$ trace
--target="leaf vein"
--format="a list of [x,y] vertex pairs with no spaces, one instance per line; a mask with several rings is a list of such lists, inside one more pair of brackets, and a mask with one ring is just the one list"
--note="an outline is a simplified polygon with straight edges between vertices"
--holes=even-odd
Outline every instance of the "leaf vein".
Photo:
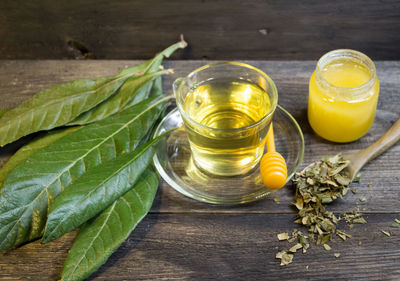
[[103,223],[96,234],[91,240],[89,245],[87,245],[86,249],[82,254],[81,258],[75,263],[75,267],[73,267],[73,271],[71,272],[75,272],[75,269],[78,268],[82,260],[85,259],[87,260],[86,255],[86,254],[89,248],[90,249],[97,238],[101,233],[108,221],[115,207],[117,201],[115,201],[109,208],[107,215],[105,218]]

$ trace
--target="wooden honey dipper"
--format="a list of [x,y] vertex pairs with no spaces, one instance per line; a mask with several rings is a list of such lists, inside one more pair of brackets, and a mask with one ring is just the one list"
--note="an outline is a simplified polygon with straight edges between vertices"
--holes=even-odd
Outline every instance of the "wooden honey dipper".
[[287,176],[287,168],[285,160],[281,154],[276,151],[274,137],[273,126],[271,121],[270,129],[267,134],[266,139],[267,152],[263,156],[260,163],[260,171],[262,180],[264,184],[267,188],[275,190],[282,188],[286,184]]

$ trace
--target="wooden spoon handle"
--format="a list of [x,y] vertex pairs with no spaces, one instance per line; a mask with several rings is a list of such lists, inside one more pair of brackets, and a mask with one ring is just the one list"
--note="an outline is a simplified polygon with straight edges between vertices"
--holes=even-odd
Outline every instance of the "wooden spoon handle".
[[[389,148],[397,142],[400,138],[400,119],[398,119],[390,129],[379,139],[373,144],[367,148],[356,153],[357,155],[352,159],[353,163],[357,166],[358,170],[362,168],[365,164],[378,156]],[[357,165],[353,162],[358,162]]]

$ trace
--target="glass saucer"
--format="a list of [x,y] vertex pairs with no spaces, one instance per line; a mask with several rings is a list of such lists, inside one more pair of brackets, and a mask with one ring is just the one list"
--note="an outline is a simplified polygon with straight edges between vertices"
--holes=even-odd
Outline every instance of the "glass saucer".
[[[198,169],[192,160],[190,147],[179,111],[175,108],[164,118],[156,129],[155,137],[171,129],[178,128],[161,141],[157,151],[154,157],[155,166],[162,177],[169,185],[182,194],[199,201],[215,204],[240,204],[255,201],[265,197],[273,191],[267,189],[262,182],[258,165],[252,170],[244,175],[230,177],[226,177],[207,174]],[[288,171],[288,177],[287,182],[291,179],[302,161],[304,152],[304,141],[302,132],[296,121],[285,109],[278,105],[273,117],[273,121],[276,149],[286,160]]]

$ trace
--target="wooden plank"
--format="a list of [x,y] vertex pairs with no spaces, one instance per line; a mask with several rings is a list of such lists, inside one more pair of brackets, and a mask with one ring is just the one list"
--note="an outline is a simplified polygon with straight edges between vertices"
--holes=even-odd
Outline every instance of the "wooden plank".
[[[290,231],[299,226],[293,223],[295,212],[290,206],[293,194],[293,188],[287,188],[277,193],[281,200],[280,204],[273,203],[272,198],[244,206],[228,207],[218,207],[195,202],[182,196],[163,182],[150,213],[121,247],[90,279],[95,280],[157,280],[161,279],[196,280],[239,280],[397,280],[400,273],[400,228],[389,228],[395,218],[400,219],[400,212],[398,208],[400,156],[400,146],[397,145],[365,168],[361,184],[357,185],[358,195],[349,194],[345,199],[330,206],[337,214],[354,209],[358,204],[365,215],[368,224],[355,226],[352,230],[341,224],[340,228],[354,236],[344,243],[336,237],[329,244],[333,249],[329,252],[320,247],[313,247],[305,254],[296,254],[293,264],[281,268],[275,255],[278,251],[289,248],[288,242],[279,242],[276,237],[278,233]],[[281,104],[295,116],[304,131],[307,150],[302,167],[324,155],[346,150],[355,150],[367,146],[379,137],[398,117],[399,101],[398,97],[400,62],[376,62],[382,88],[376,122],[371,131],[361,140],[350,144],[338,145],[323,141],[314,135],[307,123],[306,113],[308,80],[316,62],[248,61],[270,74],[278,86]],[[136,64],[138,61],[0,61],[0,109],[15,106],[38,91],[56,84],[81,77],[95,77],[113,75],[126,66]],[[73,241],[76,232],[71,232],[60,239],[43,246],[39,241],[25,245],[15,250],[0,254],[0,280],[54,280],[59,278],[63,262]],[[166,67],[173,67],[177,72],[164,80],[164,86],[167,93],[173,80],[204,64],[199,61],[175,61],[166,63]],[[17,148],[18,143],[0,150],[0,160],[4,162],[8,155]],[[380,230],[391,231],[392,237],[385,236]],[[367,197],[367,202],[359,202],[359,196]],[[333,253],[341,253],[340,258],[334,258]]]
[[[281,268],[275,256],[276,252],[290,248],[288,241],[278,241],[276,234],[291,231],[296,225],[292,223],[293,215],[249,214],[151,214],[146,217],[129,238],[111,257],[109,261],[92,276],[89,280],[397,280],[400,273],[400,230],[388,227],[399,214],[380,214],[367,216],[368,223],[364,225],[357,225],[350,230],[345,226],[340,226],[354,237],[346,241],[341,241],[337,236],[329,244],[333,250],[327,251],[320,246],[311,246],[306,254],[296,253],[292,264]],[[75,234],[71,233],[57,241],[45,245],[35,242],[4,254],[0,254],[0,280],[55,280],[59,277],[64,259]],[[389,230],[393,233],[391,237],[385,236],[380,230]],[[339,258],[334,258],[334,253],[341,253]]]
[[[286,108],[298,121],[305,135],[306,149],[303,163],[301,168],[325,155],[330,155],[344,151],[354,151],[369,146],[385,132],[399,116],[399,95],[398,90],[400,86],[400,62],[377,62],[376,66],[381,82],[381,91],[376,120],[370,132],[360,140],[349,144],[333,144],[316,137],[308,124],[306,112],[307,104],[308,80],[317,62],[247,61],[270,75],[277,85],[279,93],[279,103]],[[0,61],[0,108],[6,108],[15,106],[32,95],[37,91],[47,88],[53,85],[81,77],[96,77],[114,75],[123,68],[138,63],[137,61]],[[356,195],[349,193],[344,200],[340,200],[329,208],[336,211],[350,211],[358,205],[363,212],[400,212],[398,205],[400,177],[398,173],[400,169],[400,145],[398,144],[387,153],[379,157],[363,169],[361,184],[352,184],[359,191]],[[216,207],[189,199],[178,193],[163,181],[154,206],[151,212],[203,212],[226,213],[232,212],[273,213],[291,213],[295,211],[289,206],[293,199],[294,189],[290,186],[278,191],[265,200],[244,206],[234,207]],[[175,68],[175,73],[164,78],[164,89],[166,93],[171,93],[171,86],[174,79],[186,75],[194,69],[206,63],[201,61],[167,61],[165,67]],[[0,165],[20,144],[16,143],[0,150]],[[281,203],[277,204],[272,200],[276,196],[280,198]],[[360,202],[359,197],[365,197],[367,202]]]
[[177,40],[180,33],[184,34],[190,46],[187,50],[172,57],[183,59],[256,59],[260,60],[273,59],[316,59],[329,50],[340,48],[352,48],[365,52],[376,60],[400,59],[398,48],[400,44],[400,3],[396,1],[355,0],[319,1],[308,0],[304,1],[269,1],[257,0],[253,1],[227,0],[214,1],[190,0],[184,2],[177,0],[117,1],[75,0],[58,2],[42,0],[29,1],[17,0],[2,0],[0,4],[0,59],[56,59],[90,57],[100,59],[138,59],[149,58],[156,52]]

